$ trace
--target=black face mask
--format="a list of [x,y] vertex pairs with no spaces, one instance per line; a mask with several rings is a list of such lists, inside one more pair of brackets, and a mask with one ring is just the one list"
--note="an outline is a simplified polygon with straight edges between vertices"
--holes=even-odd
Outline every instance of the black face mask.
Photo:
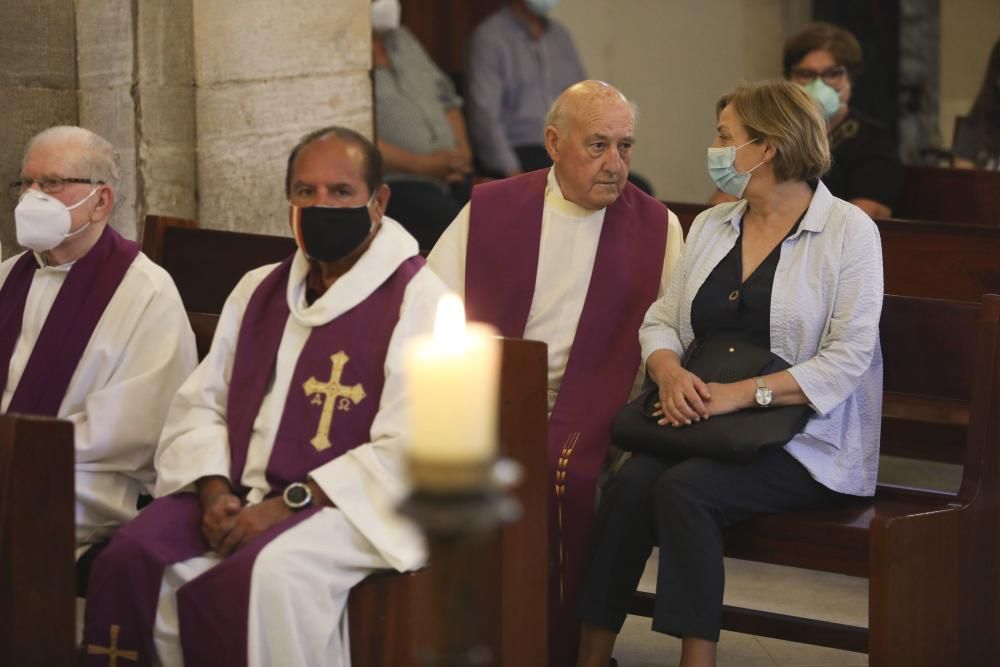
[[293,216],[299,215],[298,239],[301,249],[312,259],[324,262],[334,262],[346,256],[355,250],[366,240],[372,229],[372,222],[367,205],[340,208],[317,206],[302,208],[293,207]]

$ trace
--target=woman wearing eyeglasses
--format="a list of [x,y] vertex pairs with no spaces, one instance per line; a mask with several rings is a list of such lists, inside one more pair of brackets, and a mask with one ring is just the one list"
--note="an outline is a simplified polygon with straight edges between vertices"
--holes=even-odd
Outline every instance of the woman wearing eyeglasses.
[[872,218],[885,218],[890,216],[902,183],[902,167],[898,156],[896,143],[889,130],[876,120],[849,106],[852,84],[863,71],[862,49],[856,38],[844,28],[826,22],[813,22],[786,41],[783,51],[783,73],[786,78],[806,88],[821,107],[827,120],[832,162],[831,170],[821,179],[833,194],[858,206]]
[[[785,78],[803,87],[819,105],[826,120],[832,164],[822,180],[833,195],[856,205],[873,219],[890,217],[902,183],[902,166],[898,157],[896,142],[888,129],[877,120],[849,106],[852,84],[863,70],[862,49],[856,38],[844,28],[826,22],[815,22],[807,25],[798,33],[787,40],[783,50],[783,71]],[[735,199],[720,191],[715,194],[710,203],[714,205]]]

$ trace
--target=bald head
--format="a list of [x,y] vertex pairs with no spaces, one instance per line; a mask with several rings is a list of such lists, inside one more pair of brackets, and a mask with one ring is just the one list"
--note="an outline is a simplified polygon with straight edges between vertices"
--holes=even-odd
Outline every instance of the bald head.
[[554,164],[555,175],[563,195],[568,200],[588,210],[597,210],[613,204],[624,189],[630,165],[636,122],[637,110],[617,88],[601,81],[587,80],[575,84],[564,91],[554,103],[546,118],[545,143],[547,151]]
[[551,126],[564,132],[576,116],[581,112],[585,112],[595,107],[614,106],[620,104],[628,106],[632,115],[633,127],[638,123],[638,107],[627,99],[617,88],[605,82],[597,80],[585,80],[575,84],[564,90],[551,106],[546,116],[545,122],[546,126]]
[[119,176],[119,171],[115,152],[112,144],[99,135],[85,128],[74,126],[56,126],[44,130],[31,139],[26,148],[22,162],[22,168],[34,150],[44,148],[48,152],[59,154],[67,168],[73,170],[74,174],[64,174],[98,181],[111,185],[115,184]]

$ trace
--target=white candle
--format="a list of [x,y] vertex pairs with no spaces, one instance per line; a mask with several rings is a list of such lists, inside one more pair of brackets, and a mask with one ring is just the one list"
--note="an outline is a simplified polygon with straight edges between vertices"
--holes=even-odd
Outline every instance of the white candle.
[[500,347],[496,330],[485,324],[466,324],[462,301],[457,296],[450,295],[441,299],[438,305],[434,333],[416,338],[408,344],[404,354],[404,369],[407,388],[410,431],[410,457],[421,462],[455,464],[487,462],[495,458],[497,447],[497,421]]

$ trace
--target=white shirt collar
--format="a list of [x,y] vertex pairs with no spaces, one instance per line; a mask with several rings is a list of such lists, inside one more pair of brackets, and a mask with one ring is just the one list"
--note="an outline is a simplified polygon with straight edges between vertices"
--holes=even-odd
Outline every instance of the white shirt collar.
[[607,208],[593,210],[584,208],[565,198],[563,194],[555,173],[555,167],[549,169],[547,177],[547,185],[545,195],[545,203],[546,207],[554,209],[569,217],[581,218],[585,218],[596,215],[603,215]]

